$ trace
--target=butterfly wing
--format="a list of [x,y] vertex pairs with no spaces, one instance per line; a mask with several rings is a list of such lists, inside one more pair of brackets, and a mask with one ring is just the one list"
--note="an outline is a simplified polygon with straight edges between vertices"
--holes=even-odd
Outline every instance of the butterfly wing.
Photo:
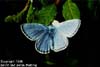
[[80,22],[82,22],[78,19],[74,19],[72,20],[65,21],[61,23],[57,22],[59,21],[53,20],[55,21],[51,24],[55,27],[55,32],[54,41],[54,45],[50,46],[52,47],[50,48],[56,52],[63,50],[68,46],[68,41],[67,37],[71,37],[75,35],[78,30],[80,26]]
[[30,23],[26,23],[24,24],[23,24],[19,27],[21,27],[21,30],[26,37],[30,40],[32,41],[37,40],[42,36],[42,33],[43,35],[46,30],[48,28],[42,25],[43,24]]
[[52,50],[56,52],[58,52],[64,50],[68,45],[68,40],[61,32],[56,29],[55,32],[54,39],[54,43],[51,47],[51,51]]
[[73,19],[71,20],[65,21],[61,23],[56,22],[56,24],[53,23],[54,26],[60,31],[62,32],[60,33],[63,33],[66,37],[70,37],[74,36],[77,32],[80,26],[81,22],[81,20],[77,19]]
[[42,54],[46,54],[50,53],[50,45],[52,45],[52,40],[48,33],[46,32],[47,33],[43,34],[41,38],[36,41],[35,48],[38,52]]

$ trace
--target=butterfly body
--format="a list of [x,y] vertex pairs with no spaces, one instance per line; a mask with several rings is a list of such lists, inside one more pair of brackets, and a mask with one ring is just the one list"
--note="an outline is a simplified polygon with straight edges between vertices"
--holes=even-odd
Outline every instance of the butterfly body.
[[68,45],[68,38],[69,38],[75,35],[75,34],[78,30],[80,26],[80,20],[78,19],[74,19],[72,20],[65,21],[61,23],[57,22],[59,21],[54,20],[52,24],[53,25],[47,26],[45,26],[41,24],[33,23],[26,23],[21,25],[21,30],[26,37],[30,40],[32,41],[36,41],[35,45],[35,49],[40,53],[42,54],[46,54],[50,53],[50,50],[54,50],[52,51],[57,52],[64,50]]

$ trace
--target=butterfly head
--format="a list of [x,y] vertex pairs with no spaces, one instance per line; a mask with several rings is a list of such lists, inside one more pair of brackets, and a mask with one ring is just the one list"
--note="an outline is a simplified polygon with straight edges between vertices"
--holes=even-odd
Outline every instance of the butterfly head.
[[53,26],[58,27],[59,27],[60,23],[58,22],[60,21],[54,20],[52,24]]

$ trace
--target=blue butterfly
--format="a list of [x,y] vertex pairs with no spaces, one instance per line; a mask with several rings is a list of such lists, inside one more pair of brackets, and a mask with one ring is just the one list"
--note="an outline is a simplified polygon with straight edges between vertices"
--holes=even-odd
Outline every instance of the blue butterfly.
[[54,50],[52,51],[57,52],[64,50],[68,45],[68,38],[70,38],[74,36],[78,30],[80,26],[81,22],[81,20],[79,19],[71,19],[73,20],[68,20],[60,23],[56,20],[53,21],[52,25],[49,26],[45,26],[41,24],[35,23],[25,23],[21,25],[21,30],[26,37],[30,40],[32,41],[36,41],[35,45],[35,49],[40,53],[42,54],[46,54],[50,53],[50,50]]

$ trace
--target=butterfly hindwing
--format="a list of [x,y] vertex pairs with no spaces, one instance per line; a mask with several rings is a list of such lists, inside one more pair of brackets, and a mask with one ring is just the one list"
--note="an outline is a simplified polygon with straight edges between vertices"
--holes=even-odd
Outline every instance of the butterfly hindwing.
[[52,40],[48,33],[46,32],[47,33],[43,34],[41,38],[36,41],[35,48],[38,52],[42,54],[46,54],[50,53],[50,45],[52,45]]
[[54,45],[52,46],[51,47],[52,50],[56,52],[58,52],[64,50],[68,45],[68,40],[60,31],[56,30],[54,37]]
[[43,24],[30,23],[26,23],[21,25],[21,30],[26,37],[30,40],[32,41],[37,40],[41,37],[41,34],[44,34],[45,30],[46,32],[47,27],[42,25]]

